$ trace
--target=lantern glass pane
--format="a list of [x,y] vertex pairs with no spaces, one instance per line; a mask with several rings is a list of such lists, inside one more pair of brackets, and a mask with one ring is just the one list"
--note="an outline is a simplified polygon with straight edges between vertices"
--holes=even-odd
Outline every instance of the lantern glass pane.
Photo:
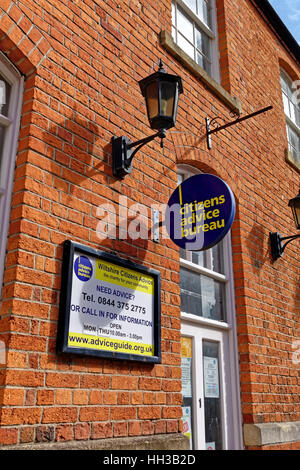
[[160,107],[161,105],[160,113],[161,115],[166,116],[171,118],[173,114],[174,102],[174,100],[176,92],[176,88],[177,84],[175,82],[173,83],[165,82],[161,82],[161,100]]
[[151,119],[157,116],[158,114],[158,91],[157,82],[153,82],[148,85],[146,91],[146,100],[149,119]]
[[294,214],[295,223],[298,230],[299,228],[300,230],[300,200],[299,202],[297,201],[293,210]]

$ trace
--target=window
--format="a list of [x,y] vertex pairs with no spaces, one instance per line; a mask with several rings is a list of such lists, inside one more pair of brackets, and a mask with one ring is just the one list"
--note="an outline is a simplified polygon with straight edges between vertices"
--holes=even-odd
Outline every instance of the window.
[[1,222],[0,231],[0,292],[1,292],[8,227],[13,179],[16,155],[17,138],[20,119],[20,111],[23,88],[23,80],[18,72],[0,51],[0,218]]
[[175,43],[199,65],[210,75],[216,80],[219,81],[218,61],[216,59],[218,54],[216,32],[216,25],[215,4],[214,0],[173,0],[172,7],[172,35]]
[[281,75],[281,83],[284,109],[286,117],[287,127],[287,134],[289,150],[291,154],[293,159],[296,163],[300,164],[300,104],[296,102],[296,98],[295,90],[292,86],[293,84],[291,79],[282,70]]
[[[205,251],[196,252],[180,249],[181,264],[180,279],[181,303],[181,311],[185,314],[195,315],[199,317],[217,321],[226,322],[228,321],[227,315],[228,305],[226,297],[227,293],[228,281],[231,276],[230,271],[231,267],[230,252],[230,235],[226,235],[225,239],[210,249]],[[178,184],[194,174],[188,167],[183,167],[179,169],[178,180]]]

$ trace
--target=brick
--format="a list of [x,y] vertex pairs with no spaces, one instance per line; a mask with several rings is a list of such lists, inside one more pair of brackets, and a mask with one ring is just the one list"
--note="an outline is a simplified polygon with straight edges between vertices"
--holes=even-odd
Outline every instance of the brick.
[[138,417],[141,419],[159,419],[161,416],[161,408],[156,406],[146,406],[144,407],[139,407],[138,410]]
[[71,425],[59,425],[56,427],[56,431],[55,440],[59,442],[63,441],[69,441],[73,439],[73,426]]
[[2,426],[8,425],[33,424],[40,422],[42,410],[40,408],[36,408],[30,407],[26,408],[3,408],[1,416],[1,422],[0,420]]
[[18,429],[14,428],[1,428],[0,431],[0,441],[1,445],[9,445],[16,444],[18,440]]
[[128,435],[128,424],[125,422],[120,422],[118,423],[114,423],[113,426],[113,436],[116,437],[124,437]]
[[138,379],[134,377],[130,377],[116,376],[117,377],[112,377],[111,387],[112,389],[127,390],[136,390],[138,381]]
[[52,426],[38,426],[36,430],[36,441],[39,442],[50,442],[54,440],[54,427]]
[[49,405],[54,404],[54,390],[38,390],[37,393],[37,404],[40,405]]
[[20,431],[20,443],[30,443],[34,441],[34,428],[30,426],[31,427],[23,427]]
[[42,423],[68,423],[76,421],[78,413],[78,412],[77,408],[73,407],[52,407],[48,408],[45,408],[43,414]]
[[107,407],[95,407],[92,406],[88,407],[83,407],[80,409],[80,413],[79,415],[80,421],[104,421],[108,419],[109,413],[109,408]]
[[141,378],[139,382],[139,388],[143,390],[161,390],[161,381],[160,379],[152,378]]
[[91,439],[96,439],[111,438],[113,434],[112,427],[112,423],[92,423],[92,430]]
[[79,383],[79,376],[75,374],[68,374],[56,373],[48,372],[46,378],[46,385],[52,387],[67,387],[69,388],[78,387]]
[[88,440],[90,437],[90,426],[88,423],[84,423],[82,424],[76,424],[74,428],[74,436],[76,440]]
[[135,419],[136,417],[136,407],[123,406],[121,407],[112,407],[111,410],[110,418],[112,421],[119,420],[117,421],[123,420],[128,421],[126,420]]

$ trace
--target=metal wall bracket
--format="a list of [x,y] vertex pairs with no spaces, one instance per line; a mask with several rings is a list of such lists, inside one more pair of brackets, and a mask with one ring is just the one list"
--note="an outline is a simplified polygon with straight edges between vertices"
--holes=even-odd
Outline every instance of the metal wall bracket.
[[159,219],[159,211],[155,209],[152,209],[152,224],[153,222],[152,229],[152,238],[154,242],[158,243],[159,241],[159,230],[160,226]]
[[216,117],[212,119],[206,118],[206,130],[207,146],[209,150],[212,148],[211,135],[225,129],[234,125],[242,122],[246,120],[273,109],[273,106],[269,106],[267,107],[262,109],[248,115],[239,118],[231,122],[226,123],[223,125],[212,128],[215,124],[219,119],[223,119],[219,117]]
[[[293,236],[282,237],[279,233],[275,232],[271,232],[270,235],[270,240],[271,254],[274,261],[275,261],[282,256],[287,245],[294,240],[300,238],[300,234],[292,235]],[[286,241],[285,245],[281,242]]]

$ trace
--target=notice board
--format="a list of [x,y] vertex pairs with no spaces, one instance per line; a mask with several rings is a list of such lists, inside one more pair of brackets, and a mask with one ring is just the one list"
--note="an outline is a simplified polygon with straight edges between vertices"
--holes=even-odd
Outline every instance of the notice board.
[[161,345],[160,272],[101,251],[97,251],[68,240],[64,243],[60,305],[57,342],[57,348],[58,352],[158,363],[161,362]]

